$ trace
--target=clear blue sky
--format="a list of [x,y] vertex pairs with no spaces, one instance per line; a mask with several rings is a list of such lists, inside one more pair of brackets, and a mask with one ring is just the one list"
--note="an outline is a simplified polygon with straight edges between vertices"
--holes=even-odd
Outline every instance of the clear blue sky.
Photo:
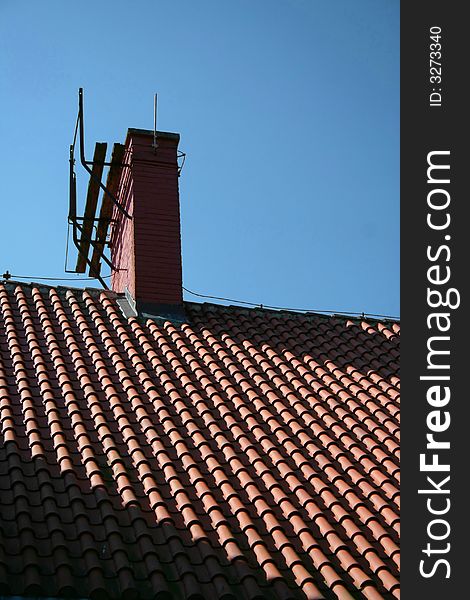
[[[76,117],[78,87],[84,86],[87,150],[90,159],[95,141],[123,142],[128,127],[153,128],[153,93],[159,93],[158,129],[181,133],[180,148],[188,154],[180,182],[184,285],[194,291],[280,306],[399,315],[399,0],[152,0],[123,1],[0,0],[1,193],[0,276],[7,268],[15,275],[63,276],[68,196],[68,153]],[[78,184],[84,198],[87,183],[84,175]],[[78,281],[69,285],[91,285]]]

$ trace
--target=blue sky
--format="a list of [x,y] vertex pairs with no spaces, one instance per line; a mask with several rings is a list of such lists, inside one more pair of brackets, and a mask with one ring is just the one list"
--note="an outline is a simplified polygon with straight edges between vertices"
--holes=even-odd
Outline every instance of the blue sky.
[[[0,275],[7,269],[15,275],[64,277],[64,262],[68,200],[68,153],[76,117],[78,87],[84,87],[87,151],[90,159],[95,141],[123,142],[128,127],[153,128],[153,93],[159,92],[158,128],[181,133],[180,149],[188,154],[180,182],[184,286],[197,292],[285,307],[399,315],[399,0],[178,0],[77,2],[4,0],[0,3],[1,192]],[[84,174],[78,184],[83,199],[87,188]],[[91,281],[57,282],[74,285],[96,285]]]

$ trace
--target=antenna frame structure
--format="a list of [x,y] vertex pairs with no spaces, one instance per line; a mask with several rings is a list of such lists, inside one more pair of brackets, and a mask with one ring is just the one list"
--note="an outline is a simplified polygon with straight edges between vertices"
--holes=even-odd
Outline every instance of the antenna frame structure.
[[[85,153],[83,95],[83,88],[79,88],[79,104],[73,142],[70,147],[69,164],[69,203],[68,226],[72,226],[72,240],[78,252],[76,267],[72,270],[65,267],[66,273],[84,273],[89,265],[89,276],[98,279],[105,289],[109,289],[106,283],[100,274],[102,260],[114,271],[118,270],[104,253],[105,246],[110,244],[106,241],[109,224],[113,223],[112,216],[113,205],[126,219],[133,219],[117,197],[117,192],[120,170],[129,165],[123,164],[124,154],[124,146],[120,144],[115,144],[110,162],[106,162],[107,143],[96,143],[93,160],[86,160]],[[75,146],[78,138],[79,146],[79,159],[81,164],[90,176],[84,215],[77,217],[77,202],[75,161]],[[100,188],[103,192],[100,215],[97,219],[96,213]],[[110,167],[105,185],[102,181],[103,167]],[[94,248],[91,260],[89,255],[90,246]],[[96,229],[96,236],[93,238],[93,229]]]

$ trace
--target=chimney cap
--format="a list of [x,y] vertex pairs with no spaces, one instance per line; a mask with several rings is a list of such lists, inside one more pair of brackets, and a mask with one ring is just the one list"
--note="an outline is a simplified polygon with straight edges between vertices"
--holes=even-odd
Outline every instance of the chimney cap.
[[[127,138],[133,135],[138,135],[153,136],[154,132],[153,130],[134,128],[129,128],[127,132]],[[176,133],[157,131],[156,133],[158,138],[163,139],[173,140],[179,142],[180,138],[180,134]]]

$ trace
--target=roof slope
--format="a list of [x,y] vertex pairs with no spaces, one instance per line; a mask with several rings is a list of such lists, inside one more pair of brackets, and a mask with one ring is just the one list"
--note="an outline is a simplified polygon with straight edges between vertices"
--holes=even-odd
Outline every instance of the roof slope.
[[69,596],[80,598],[139,598],[211,599],[398,598],[398,523],[399,435],[398,324],[187,303],[188,323],[176,324],[125,318],[111,295],[102,292],[8,283],[0,286],[0,595]]

